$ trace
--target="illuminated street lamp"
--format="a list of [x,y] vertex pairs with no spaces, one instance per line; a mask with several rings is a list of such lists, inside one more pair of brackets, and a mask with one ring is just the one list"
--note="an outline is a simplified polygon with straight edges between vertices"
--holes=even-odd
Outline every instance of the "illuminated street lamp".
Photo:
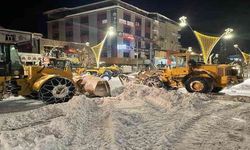
[[233,29],[229,28],[227,28],[224,33],[223,36],[223,38],[227,40],[233,38],[233,33],[232,35]]
[[238,49],[239,49],[239,48],[238,44],[235,44],[234,47]]
[[239,50],[239,51],[243,57],[244,59],[244,61],[247,65],[249,63],[250,59],[250,55],[244,52],[239,48],[238,44],[235,44],[234,47],[235,48],[238,50]]
[[186,19],[188,18],[184,16],[183,16],[179,18],[180,22],[179,25],[182,27],[184,27],[188,25]]
[[193,51],[192,48],[193,47],[188,47],[188,50],[186,51],[191,52]]
[[194,31],[187,21],[187,17],[185,16],[183,16],[179,18],[180,24],[179,22],[179,26],[183,28],[187,26],[191,29],[194,34]]
[[107,34],[111,37],[115,35],[114,26],[113,28],[112,26],[108,28]]

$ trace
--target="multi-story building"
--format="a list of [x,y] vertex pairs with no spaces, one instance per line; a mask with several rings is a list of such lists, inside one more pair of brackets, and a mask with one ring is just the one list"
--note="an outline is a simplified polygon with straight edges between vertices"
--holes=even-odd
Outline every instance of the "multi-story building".
[[56,40],[61,40],[85,43],[87,42],[93,46],[101,42],[105,35],[108,28],[111,26],[116,30],[116,37],[108,37],[102,52],[102,60],[109,64],[125,64],[129,65],[153,63],[158,58],[165,58],[166,52],[168,50],[177,50],[180,46],[179,39],[180,37],[178,33],[179,27],[176,22],[158,13],[151,13],[119,0],[107,0],[73,8],[61,8],[44,12],[48,17],[47,26],[48,24],[48,38]]

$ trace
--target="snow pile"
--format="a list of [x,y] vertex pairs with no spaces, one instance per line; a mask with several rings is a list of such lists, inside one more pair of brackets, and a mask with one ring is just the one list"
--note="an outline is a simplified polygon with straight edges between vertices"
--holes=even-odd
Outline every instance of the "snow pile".
[[65,147],[69,147],[73,149],[96,149],[101,147],[105,147],[106,140],[103,133],[102,134],[104,124],[102,119],[104,119],[106,114],[98,108],[95,102],[86,98],[84,96],[80,97],[77,97],[69,102],[64,104],[50,105],[34,110],[7,116],[8,117],[1,117],[0,122],[1,133],[0,138],[0,149],[65,149]]
[[246,103],[219,101],[220,100],[212,101],[216,97],[195,93],[191,94],[178,91],[167,91],[163,89],[151,88],[141,85],[128,84],[124,87],[119,87],[119,90],[114,89],[114,93],[115,97],[90,99],[83,96],[76,97],[67,103],[44,106],[40,108],[23,112],[0,115],[0,149],[36,149],[40,150],[49,149],[114,149],[217,149],[221,148],[228,149],[250,149],[250,135],[249,114],[250,104]]
[[237,85],[233,86],[229,88],[227,88],[221,91],[223,93],[230,95],[237,95],[246,96],[250,96],[250,79],[245,80],[244,82]]

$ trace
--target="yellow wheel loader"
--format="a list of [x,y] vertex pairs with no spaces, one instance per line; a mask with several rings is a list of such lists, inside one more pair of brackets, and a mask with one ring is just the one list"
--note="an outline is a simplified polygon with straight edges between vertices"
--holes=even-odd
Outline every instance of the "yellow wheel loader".
[[197,62],[200,60],[198,53],[197,55],[193,53],[186,52],[184,53],[180,53],[172,55],[176,62],[175,66],[171,66],[158,70],[152,70],[139,73],[137,77],[138,81],[143,84],[148,86],[155,87],[163,87],[175,89],[178,88],[185,87],[188,92],[196,92],[205,93],[214,92],[218,92],[228,85],[232,84],[236,84],[242,81],[242,77],[238,76],[237,71],[233,65],[221,64],[206,64]]
[[[82,79],[79,77],[77,81],[73,80],[74,78],[73,74],[69,69],[64,69],[67,65],[67,61],[58,61],[54,60],[54,66],[52,65],[47,67],[45,66],[22,66],[15,44],[11,43],[0,43],[0,88],[1,92],[0,93],[1,99],[5,98],[11,95],[18,96],[23,96],[28,98],[32,98],[39,99],[49,104],[54,103],[68,102],[74,95],[77,90],[83,92],[78,88],[83,85],[78,85]],[[108,95],[107,93],[103,93],[103,95]],[[91,82],[99,82],[95,80]],[[98,95],[102,96],[101,94]]]

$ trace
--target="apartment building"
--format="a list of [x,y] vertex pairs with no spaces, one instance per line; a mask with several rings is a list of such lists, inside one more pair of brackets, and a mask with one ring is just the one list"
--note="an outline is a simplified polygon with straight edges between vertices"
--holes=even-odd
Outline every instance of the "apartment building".
[[181,47],[179,41],[180,37],[178,32],[180,29],[176,22],[158,13],[154,13],[146,11],[119,0],[107,0],[73,8],[60,8],[43,13],[48,17],[47,26],[48,24],[48,38],[50,39],[67,41],[71,42],[88,43],[93,46],[102,41],[106,34],[108,28],[112,26],[115,30],[116,36],[107,38],[102,53],[102,58],[101,60],[108,64],[118,64],[133,65],[138,64],[142,65],[156,62],[157,59],[166,59],[166,52],[170,50],[177,50]]

